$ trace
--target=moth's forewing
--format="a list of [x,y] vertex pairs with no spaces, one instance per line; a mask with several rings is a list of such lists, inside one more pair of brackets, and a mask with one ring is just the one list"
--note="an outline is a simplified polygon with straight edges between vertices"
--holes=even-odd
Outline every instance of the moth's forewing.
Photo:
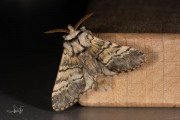
[[58,111],[63,110],[71,106],[78,101],[79,97],[83,92],[85,87],[85,82],[83,77],[82,66],[79,60],[76,56],[69,56],[66,52],[66,50],[64,50],[62,58],[59,69],[56,80],[53,90],[52,97],[52,106],[55,111]]

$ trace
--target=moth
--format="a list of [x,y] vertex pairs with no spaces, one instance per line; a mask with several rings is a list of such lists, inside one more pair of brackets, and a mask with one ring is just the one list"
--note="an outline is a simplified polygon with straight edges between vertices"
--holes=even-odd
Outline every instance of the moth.
[[97,80],[104,76],[104,77],[109,76],[116,75],[122,72],[126,72],[131,71],[142,65],[146,60],[145,54],[133,48],[126,46],[121,46],[99,38],[93,35],[91,31],[86,29],[85,27],[81,27],[78,31],[77,29],[80,25],[82,23],[91,16],[94,14],[92,13],[87,15],[78,22],[74,27],[68,24],[68,29],[59,29],[51,30],[44,33],[50,33],[63,32],[68,33],[63,36],[64,40],[63,47],[64,49],[56,79],[52,94],[52,107],[55,111],[59,111],[64,110],[68,108],[77,102],[81,95],[94,88],[93,86],[96,86]]

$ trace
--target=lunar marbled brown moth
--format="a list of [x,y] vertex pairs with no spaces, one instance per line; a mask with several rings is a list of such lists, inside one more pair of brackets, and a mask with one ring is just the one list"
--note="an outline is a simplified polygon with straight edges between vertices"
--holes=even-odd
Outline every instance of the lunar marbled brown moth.
[[64,44],[63,45],[64,49],[56,80],[53,90],[52,95],[52,108],[56,111],[64,110],[71,106],[77,102],[81,95],[87,93],[87,91],[93,89],[97,84],[99,79],[103,76],[110,76],[118,74],[122,72],[132,71],[143,64],[146,60],[145,54],[133,48],[126,46],[122,46],[106,41],[94,36],[91,31],[88,30],[84,27],[82,27],[78,30],[79,25],[94,14],[92,13],[88,15],[83,18],[73,27],[70,25],[68,25],[68,30],[64,29],[59,29],[51,30],[44,33],[66,32],[67,34],[63,36],[64,40]]

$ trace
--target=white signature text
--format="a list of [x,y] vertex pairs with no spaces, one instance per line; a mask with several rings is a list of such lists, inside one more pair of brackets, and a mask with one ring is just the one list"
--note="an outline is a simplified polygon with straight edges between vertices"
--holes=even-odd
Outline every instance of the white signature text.
[[5,112],[12,113],[17,113],[21,114],[23,111],[22,107],[25,107],[23,106],[16,107],[18,106],[14,105],[13,105],[13,110],[8,110]]

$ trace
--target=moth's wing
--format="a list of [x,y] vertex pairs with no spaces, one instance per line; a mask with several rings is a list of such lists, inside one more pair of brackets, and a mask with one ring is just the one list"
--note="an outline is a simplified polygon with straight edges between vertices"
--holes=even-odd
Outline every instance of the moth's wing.
[[90,54],[93,56],[109,70],[115,72],[119,73],[122,72],[126,72],[130,70],[132,70],[142,65],[146,60],[146,58],[145,54],[133,48],[126,46],[120,46],[114,43],[113,43],[106,41],[103,40],[96,37],[94,37],[94,38],[91,42],[91,47],[89,50]]
[[[105,76],[112,76],[117,74],[117,72],[110,71],[106,66],[101,63],[102,62],[97,61],[101,70],[101,73]],[[102,75],[102,77],[103,77],[103,76]]]
[[53,91],[52,96],[52,106],[55,111],[63,110],[71,106],[78,101],[78,100],[80,96],[83,92],[85,87],[85,82],[83,76],[82,66],[80,61],[79,60],[76,56],[72,56],[72,57],[68,55],[66,49],[65,49],[63,53],[62,59],[60,65],[56,80]]
[[84,78],[86,85],[84,90],[84,94],[85,94],[92,90],[95,86],[96,81],[96,77],[91,75],[91,72],[90,74],[86,68],[83,68],[83,72]]
[[[109,76],[117,74],[117,73],[111,71],[106,68],[103,64],[99,62],[90,54],[88,53],[90,52],[86,51],[77,56],[81,62],[83,66],[83,72],[84,78],[86,85],[85,90],[84,88],[84,92],[85,94],[89,92],[95,88],[96,90],[101,91],[105,91],[113,89],[111,87],[111,77],[109,77]],[[107,79],[104,79],[105,78]]]
[[97,61],[101,70],[101,74],[99,74],[97,79],[96,86],[96,90],[100,91],[101,92],[112,90],[112,77],[113,75],[117,75],[117,72],[113,72],[109,70],[106,66],[104,66],[101,62]]
[[98,64],[95,58],[90,55],[86,50],[85,52],[81,53],[78,57],[81,62],[83,66],[83,72],[84,78],[86,85],[85,90],[84,88],[84,93],[86,93],[92,90],[95,86],[96,81],[98,73],[99,71],[100,73],[100,70],[98,66]]

